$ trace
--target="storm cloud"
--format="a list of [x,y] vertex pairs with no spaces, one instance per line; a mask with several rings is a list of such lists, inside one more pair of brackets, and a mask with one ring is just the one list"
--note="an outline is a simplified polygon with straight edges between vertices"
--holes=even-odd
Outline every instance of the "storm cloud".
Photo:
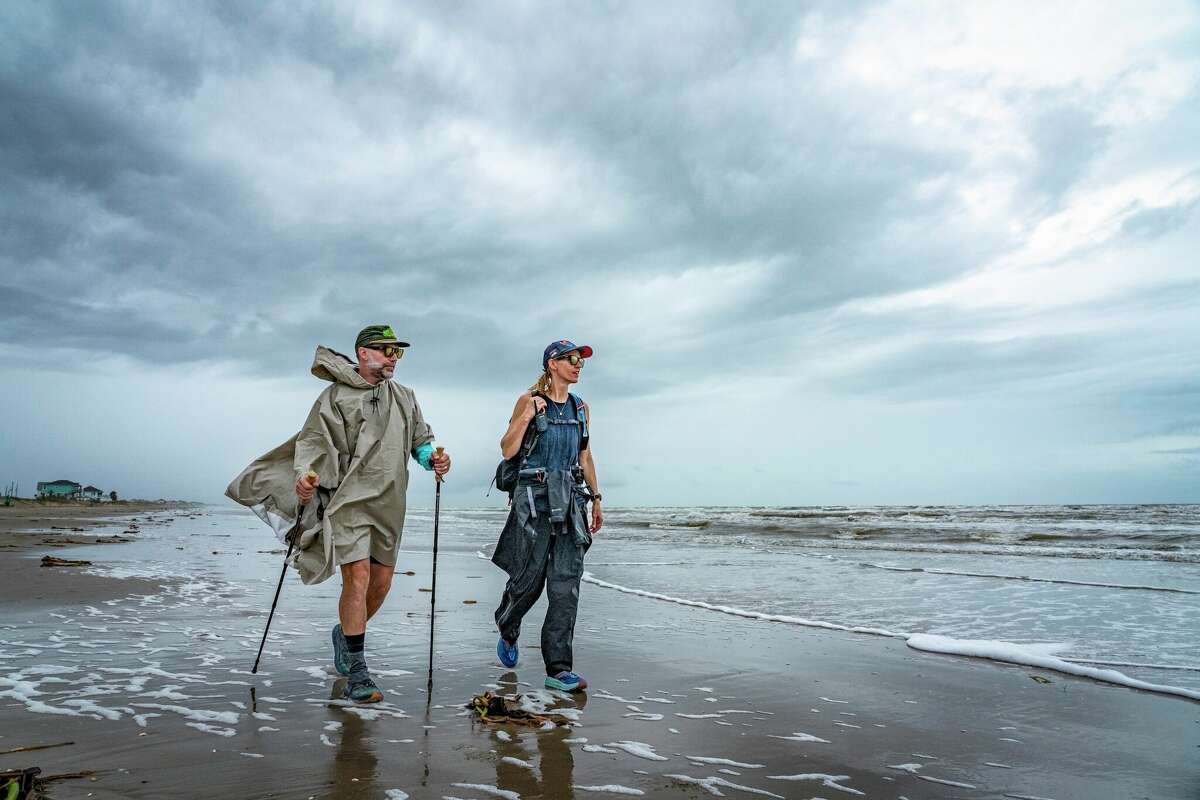
[[[457,502],[479,502],[513,398],[535,378],[546,342],[566,336],[597,348],[579,390],[595,408],[600,470],[628,504],[1198,500],[1195,415],[1200,346],[1200,10],[1183,2],[1074,6],[908,3],[439,4],[8,3],[0,12],[0,345],[9,429],[0,459],[0,480],[72,477],[138,495],[215,498],[238,467],[294,430],[321,385],[306,373],[316,343],[348,352],[361,325],[389,321],[414,347],[399,368],[458,462]],[[175,450],[163,453],[146,429],[168,431]]]

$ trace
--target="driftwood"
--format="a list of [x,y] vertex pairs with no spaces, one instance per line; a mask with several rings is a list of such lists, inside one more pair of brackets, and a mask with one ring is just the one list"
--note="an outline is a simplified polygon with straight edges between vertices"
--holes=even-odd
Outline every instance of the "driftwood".
[[73,741],[60,742],[60,743],[25,746],[0,751],[0,755],[5,755],[20,752],[26,752],[54,748],[64,746],[74,745]]
[[64,773],[51,775],[38,779],[39,785],[61,780],[88,778],[94,777],[97,773],[92,770],[84,770],[73,773]]
[[87,566],[93,563],[87,560],[80,560],[66,559],[50,556],[44,556],[41,561],[41,567],[64,567]]

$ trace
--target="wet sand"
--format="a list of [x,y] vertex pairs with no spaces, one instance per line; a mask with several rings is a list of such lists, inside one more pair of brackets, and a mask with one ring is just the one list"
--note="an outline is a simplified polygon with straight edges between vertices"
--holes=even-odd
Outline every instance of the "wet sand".
[[[1092,798],[1196,798],[1200,793],[1200,704],[1036,670],[912,651],[901,642],[745,620],[584,585],[576,637],[577,668],[592,684],[583,696],[546,692],[536,643],[542,603],[527,618],[521,662],[509,671],[496,663],[491,615],[504,576],[488,562],[444,540],[438,566],[437,656],[432,699],[425,696],[430,570],[428,552],[410,551],[407,538],[392,596],[368,633],[368,655],[387,702],[357,709],[329,698],[340,687],[328,664],[328,637],[337,591],[336,580],[312,588],[288,581],[259,676],[248,674],[274,587],[272,578],[163,583],[151,593],[132,583],[119,598],[25,608],[5,603],[0,618],[0,749],[72,740],[73,746],[0,756],[0,769],[38,765],[48,774],[96,769],[95,779],[66,780],[53,787],[54,798],[292,798],[591,798],[616,797],[626,790],[651,797]],[[461,705],[484,688],[520,693],[565,713],[573,725],[546,730],[474,722]],[[260,532],[230,557],[246,559],[269,540]],[[31,570],[8,573],[18,585]],[[208,545],[181,538],[179,548]]]
[[131,580],[118,581],[86,573],[77,567],[39,567],[43,555],[74,559],[69,549],[84,545],[127,543],[136,540],[142,526],[167,524],[177,516],[197,515],[202,507],[191,503],[130,501],[117,504],[19,501],[12,506],[0,506],[0,605],[7,607],[18,605],[24,609],[48,606],[69,606],[127,595],[132,591],[154,591],[155,582]]

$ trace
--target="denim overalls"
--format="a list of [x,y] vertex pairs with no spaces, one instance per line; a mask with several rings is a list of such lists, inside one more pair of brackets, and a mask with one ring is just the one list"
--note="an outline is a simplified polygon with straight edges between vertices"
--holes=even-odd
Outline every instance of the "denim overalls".
[[547,400],[546,426],[521,471],[510,512],[492,560],[510,575],[495,617],[501,636],[509,642],[518,641],[522,618],[546,590],[548,606],[541,633],[541,647],[547,675],[573,670],[572,646],[584,554],[592,542],[586,523],[582,478],[578,463],[581,444],[586,434],[586,414],[579,399],[571,396],[562,404]]

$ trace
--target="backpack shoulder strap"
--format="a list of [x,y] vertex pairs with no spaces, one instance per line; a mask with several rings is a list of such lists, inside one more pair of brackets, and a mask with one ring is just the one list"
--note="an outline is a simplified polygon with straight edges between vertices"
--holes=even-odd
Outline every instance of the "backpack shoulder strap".
[[[540,437],[536,425],[536,415],[535,420],[531,420],[526,429],[523,439],[522,445],[519,452],[520,456],[519,464],[521,469],[525,469],[529,457],[535,448]],[[545,397],[539,392],[535,392],[533,396]]]
[[569,393],[570,399],[574,407],[575,416],[579,424],[581,434],[580,447],[580,451],[587,449],[589,440],[588,415],[586,403],[579,397],[573,393]]

